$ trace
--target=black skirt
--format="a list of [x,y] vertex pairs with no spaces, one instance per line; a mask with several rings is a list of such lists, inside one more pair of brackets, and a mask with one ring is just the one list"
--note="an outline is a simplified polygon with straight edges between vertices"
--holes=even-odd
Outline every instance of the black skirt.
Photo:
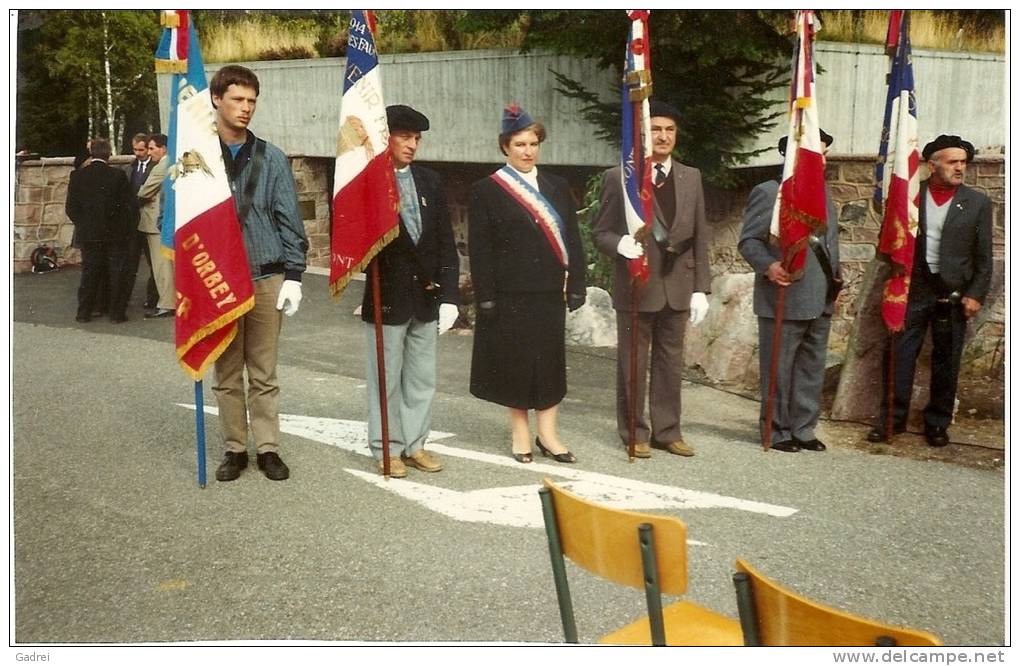
[[496,300],[497,313],[492,322],[479,317],[476,322],[472,359],[470,391],[476,397],[505,406],[520,409],[547,409],[561,402],[566,393],[565,333],[565,306],[563,292],[530,292],[526,293],[500,293]]

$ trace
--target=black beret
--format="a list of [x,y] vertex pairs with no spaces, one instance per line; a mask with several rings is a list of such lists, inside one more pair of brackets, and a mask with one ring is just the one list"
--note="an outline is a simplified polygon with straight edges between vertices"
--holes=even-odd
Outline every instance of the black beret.
[[680,115],[679,111],[668,103],[653,98],[650,102],[650,109],[649,113],[650,117],[664,117],[671,118],[675,123],[680,124]]
[[388,127],[390,131],[403,130],[417,132],[423,132],[429,130],[429,122],[427,117],[409,106],[399,105],[391,105],[386,107]]
[[[832,136],[819,127],[819,132],[820,140],[827,146],[831,146],[834,140]],[[778,150],[781,155],[785,156],[788,139],[787,135],[780,138],[778,145]]]
[[938,151],[948,148],[958,148],[963,149],[966,153],[968,162],[972,161],[974,157],[974,148],[972,144],[955,135],[939,135],[935,140],[930,142],[924,146],[922,153],[922,158],[927,161]]

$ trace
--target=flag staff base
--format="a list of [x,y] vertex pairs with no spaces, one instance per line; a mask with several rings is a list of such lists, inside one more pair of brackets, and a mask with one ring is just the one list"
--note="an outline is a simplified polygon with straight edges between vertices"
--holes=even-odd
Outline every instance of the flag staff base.
[[775,308],[775,321],[772,344],[769,374],[768,393],[766,404],[763,440],[763,450],[767,452],[771,447],[771,438],[773,430],[773,420],[777,387],[777,380],[780,355],[782,350],[781,341],[783,316],[785,301],[786,287],[779,285],[777,301]]
[[205,432],[204,419],[204,403],[203,396],[202,381],[195,381],[196,442],[198,473],[198,484],[200,488],[204,489],[207,484]]

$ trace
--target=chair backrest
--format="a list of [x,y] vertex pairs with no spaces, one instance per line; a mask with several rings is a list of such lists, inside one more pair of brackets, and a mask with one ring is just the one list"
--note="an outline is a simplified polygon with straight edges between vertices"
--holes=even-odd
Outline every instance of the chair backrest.
[[679,596],[686,592],[687,584],[686,525],[677,518],[615,509],[589,501],[558,487],[550,479],[544,479],[544,485],[551,494],[555,517],[563,554],[578,565],[592,573],[619,584],[641,589],[645,588],[638,528],[643,524],[651,525],[654,536],[654,553],[658,566],[660,592]]
[[737,559],[734,580],[737,591],[738,609],[747,645],[792,646],[864,646],[885,645],[908,646],[935,646],[943,644],[936,636],[927,632],[898,627],[874,621],[817,603],[783,587],[762,575],[743,560]]

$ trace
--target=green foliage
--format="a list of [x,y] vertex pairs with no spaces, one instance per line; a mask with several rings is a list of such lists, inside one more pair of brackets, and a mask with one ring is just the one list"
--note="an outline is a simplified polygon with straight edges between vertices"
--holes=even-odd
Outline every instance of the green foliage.
[[[753,138],[771,128],[783,113],[782,105],[766,99],[769,92],[788,83],[790,41],[773,27],[785,13],[757,11],[679,10],[654,10],[651,15],[650,26],[654,97],[670,102],[681,111],[677,153],[682,160],[700,168],[708,181],[720,186],[732,183],[727,169],[745,163],[757,153],[741,149]],[[625,11],[573,10],[504,10],[470,13],[459,22],[463,30],[491,30],[510,23],[522,25],[525,32],[522,51],[539,48],[561,53],[597,59],[600,65],[621,73],[629,24]],[[583,102],[585,118],[597,126],[599,136],[619,144],[619,90],[596,91],[579,82],[559,76],[560,93]]]
[[69,155],[79,153],[87,139],[89,114],[93,116],[95,135],[107,135],[104,59],[109,58],[114,113],[128,138],[136,131],[150,131],[158,126],[154,57],[161,30],[157,11],[105,11],[109,50],[104,54],[103,12],[98,10],[74,10],[44,11],[19,11],[17,129],[17,144],[44,155]]
[[587,182],[583,208],[578,213],[578,225],[587,262],[586,271],[586,285],[598,287],[611,293],[614,279],[614,259],[607,256],[598,250],[594,243],[593,230],[593,223],[599,209],[599,201],[604,173],[599,172],[591,176]]

